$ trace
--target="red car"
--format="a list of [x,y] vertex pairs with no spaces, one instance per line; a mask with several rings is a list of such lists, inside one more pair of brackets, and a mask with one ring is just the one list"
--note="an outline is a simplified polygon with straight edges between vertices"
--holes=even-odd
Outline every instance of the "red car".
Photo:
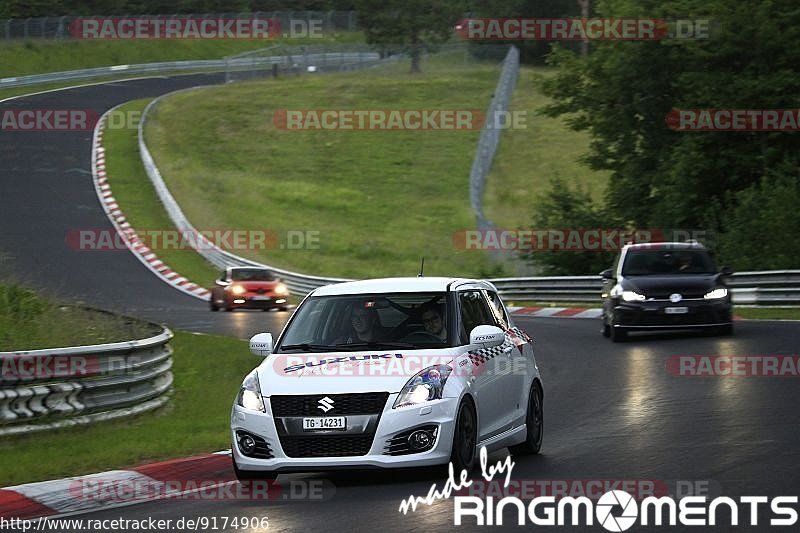
[[288,307],[287,299],[289,292],[285,284],[269,269],[252,267],[228,267],[221,275],[210,290],[211,294],[209,302],[211,311],[217,311],[221,308],[230,311],[240,308],[248,308],[261,309],[265,311],[276,308],[284,312]]

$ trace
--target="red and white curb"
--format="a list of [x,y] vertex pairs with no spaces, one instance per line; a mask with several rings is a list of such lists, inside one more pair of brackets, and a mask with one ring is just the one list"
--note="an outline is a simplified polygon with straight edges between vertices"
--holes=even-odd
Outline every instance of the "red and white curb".
[[92,150],[92,173],[95,187],[99,200],[112,224],[130,251],[147,267],[158,277],[175,288],[189,295],[205,300],[209,299],[210,293],[207,289],[192,282],[173,270],[162,261],[158,257],[141,239],[136,231],[129,223],[113,195],[106,168],[106,158],[105,149],[102,144],[103,130],[108,114],[114,111],[116,107],[105,112],[96,125],[94,131]]
[[[158,499],[177,497],[209,490],[236,482],[228,450],[213,454],[173,460],[145,465],[126,470],[116,470],[83,476],[13,486],[0,489],[0,518],[36,519],[42,517],[60,516],[128,506]],[[136,494],[134,487],[146,487],[145,494]]]
[[602,314],[602,308],[574,308],[552,307],[509,307],[508,309],[512,314],[524,316],[543,317],[568,318],[599,318]]

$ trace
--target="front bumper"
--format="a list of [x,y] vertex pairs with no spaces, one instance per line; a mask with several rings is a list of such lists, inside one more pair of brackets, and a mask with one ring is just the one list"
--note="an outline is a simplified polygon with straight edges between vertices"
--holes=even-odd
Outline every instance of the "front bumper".
[[[730,325],[732,320],[732,303],[728,300],[719,301],[700,299],[687,299],[676,303],[660,300],[653,300],[641,302],[617,302],[614,306],[611,324],[615,327],[639,331],[673,329],[685,329],[717,327]],[[685,308],[685,312],[679,314],[669,313],[666,309]]]
[[238,308],[259,309],[279,307],[283,307],[287,305],[287,296],[268,295],[258,296],[247,295],[239,296],[232,296],[228,296],[228,306],[234,309]]
[[[233,405],[231,417],[232,456],[239,470],[285,472],[297,472],[323,470],[335,468],[355,469],[364,468],[399,468],[446,464],[450,459],[458,402],[458,398],[447,398],[429,402],[420,406],[391,409],[398,395],[394,393],[390,395],[377,423],[369,450],[365,455],[326,457],[289,457],[283,449],[271,408],[269,398],[265,397],[266,413],[247,410],[237,405]],[[436,439],[433,447],[426,451],[404,455],[389,455],[385,453],[387,442],[399,433],[419,427],[437,425]],[[239,448],[236,437],[236,431],[244,431],[264,439],[270,447],[272,458],[264,459],[245,456]],[[348,417],[348,434],[359,436],[359,429],[353,425]],[[307,432],[309,439],[324,438],[324,434]]]

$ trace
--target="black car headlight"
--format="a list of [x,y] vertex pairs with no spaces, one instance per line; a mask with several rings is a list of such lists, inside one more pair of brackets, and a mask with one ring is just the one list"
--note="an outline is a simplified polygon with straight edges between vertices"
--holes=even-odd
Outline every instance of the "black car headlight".
[[621,285],[615,285],[610,292],[611,297],[621,298],[624,302],[640,302],[646,300],[646,296],[635,291],[629,290],[624,290]]
[[645,301],[646,297],[644,295],[634,291],[623,291],[621,295],[623,300],[627,302],[638,302]]
[[256,370],[254,370],[244,379],[239,393],[237,397],[236,404],[246,409],[263,412],[265,412],[265,407]]
[[415,405],[442,398],[442,392],[446,382],[453,369],[450,365],[440,364],[426,368],[410,379],[403,388],[393,406],[395,408]]
[[704,299],[708,300],[715,299],[722,299],[727,297],[728,293],[727,288],[717,288],[708,292],[704,295]]

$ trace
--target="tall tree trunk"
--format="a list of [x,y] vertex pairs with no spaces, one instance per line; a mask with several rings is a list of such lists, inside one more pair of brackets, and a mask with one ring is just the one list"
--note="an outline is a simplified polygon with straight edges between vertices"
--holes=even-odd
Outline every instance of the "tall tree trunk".
[[414,74],[421,72],[420,60],[421,60],[421,49],[418,37],[416,33],[414,33],[411,38],[410,51],[411,60],[411,64],[410,73]]

